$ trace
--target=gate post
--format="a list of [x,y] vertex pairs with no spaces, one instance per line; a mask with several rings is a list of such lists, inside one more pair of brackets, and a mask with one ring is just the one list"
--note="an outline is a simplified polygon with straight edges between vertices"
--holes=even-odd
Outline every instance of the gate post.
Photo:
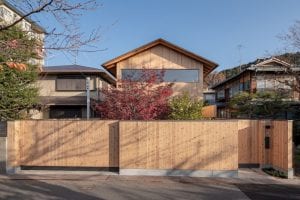
[[287,168],[288,168],[287,172],[287,176],[288,178],[292,178],[294,177],[293,160],[293,128],[293,120],[288,120],[288,128],[287,132],[288,136],[287,141]]
[[6,173],[9,174],[13,174],[19,171],[20,169],[19,141],[20,121],[7,121],[6,130],[7,137],[6,138]]

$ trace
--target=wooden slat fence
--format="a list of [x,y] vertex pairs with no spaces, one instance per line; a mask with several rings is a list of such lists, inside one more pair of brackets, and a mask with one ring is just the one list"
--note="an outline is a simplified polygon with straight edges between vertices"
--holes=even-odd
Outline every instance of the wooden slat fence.
[[[239,120],[238,124],[239,144],[239,154],[238,159],[240,165],[247,164],[257,164],[262,167],[267,166],[273,167],[287,171],[291,170],[293,161],[292,160],[292,121],[282,120]],[[270,148],[268,149],[265,148],[265,137],[270,137]]]
[[238,139],[239,137],[238,146],[238,152],[239,164],[258,164],[262,163],[262,157],[264,150],[264,134],[261,133],[263,128],[264,124],[262,121],[256,120],[239,120],[238,123]]
[[201,170],[236,170],[238,167],[238,142],[236,121],[120,121],[120,169],[178,169]]
[[24,121],[16,121],[9,124],[10,130],[8,133],[9,141],[9,146],[10,162],[12,166],[52,166],[75,167],[118,167],[119,163],[119,146],[118,139],[119,135],[118,122],[114,121],[84,120],[40,120],[36,121],[30,120]]
[[270,163],[278,168],[285,170],[290,170],[293,166],[293,159],[292,155],[293,151],[292,136],[292,121],[274,121],[273,120],[272,125],[271,146]]
[[[257,164],[261,166],[272,166],[285,171],[291,170],[292,166],[292,121],[242,120],[174,121],[126,121],[92,120],[25,120],[7,122],[8,165],[13,167],[26,166],[83,167],[118,167],[122,169],[139,169],[217,170],[236,170],[239,164]],[[265,136],[270,136],[270,149],[265,149]],[[266,126],[271,126],[267,131]]]

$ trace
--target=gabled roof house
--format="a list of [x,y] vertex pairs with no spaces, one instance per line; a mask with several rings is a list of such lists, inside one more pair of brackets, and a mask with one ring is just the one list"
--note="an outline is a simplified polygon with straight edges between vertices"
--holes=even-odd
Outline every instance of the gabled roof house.
[[[295,81],[295,77],[287,72],[286,74],[286,69],[289,68],[294,71],[300,73],[300,68],[275,57],[271,57],[273,58],[266,59],[245,69],[239,73],[219,83],[212,87],[216,93],[217,115],[220,118],[232,118],[228,103],[232,97],[240,92],[247,92],[252,93],[268,91],[282,91],[287,93],[286,101],[291,101],[294,108],[294,110],[298,110],[300,104],[299,101],[299,93],[293,90],[289,85],[285,84],[287,82],[291,82]],[[287,118],[289,119],[300,118],[300,113],[292,112],[287,112],[282,114],[281,118]]]
[[[115,85],[115,78],[103,70],[86,66],[76,65],[64,65],[60,66],[55,66],[43,67],[36,85],[39,87],[39,103],[41,107],[40,110],[32,111],[32,118],[40,119],[57,118],[87,118],[87,90],[86,85],[87,77],[91,78],[90,79],[89,87],[91,100],[100,100],[102,97],[98,89],[109,87],[111,85]],[[91,117],[93,117],[93,113],[91,109],[91,113]]]
[[119,56],[108,61],[102,64],[103,67],[119,80],[130,74],[136,73],[141,70],[145,70],[149,69],[154,70],[164,70],[165,72],[164,80],[167,82],[174,82],[173,89],[175,95],[179,94],[185,91],[189,92],[192,96],[202,98],[203,94],[203,78],[218,66],[218,64],[183,48],[169,42],[163,39],[158,39],[153,41]]

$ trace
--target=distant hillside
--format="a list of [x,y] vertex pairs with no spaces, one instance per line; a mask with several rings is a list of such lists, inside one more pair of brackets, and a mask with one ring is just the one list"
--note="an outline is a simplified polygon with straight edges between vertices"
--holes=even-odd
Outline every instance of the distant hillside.
[[[227,69],[220,71],[220,73],[224,73],[226,78],[227,79],[239,73],[239,72],[244,70],[250,67],[251,66],[268,59],[272,57],[268,57],[266,58],[260,59],[256,59],[255,61],[244,64],[240,66],[232,67],[234,68]],[[300,52],[295,52],[297,53],[287,53],[276,56],[275,57],[282,60],[292,64],[296,64],[296,66],[300,66]]]

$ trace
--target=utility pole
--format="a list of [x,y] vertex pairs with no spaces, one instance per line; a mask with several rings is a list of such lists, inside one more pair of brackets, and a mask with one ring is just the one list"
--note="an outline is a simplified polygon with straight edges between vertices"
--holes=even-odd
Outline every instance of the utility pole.
[[86,77],[86,92],[87,96],[86,94],[87,100],[86,98],[87,104],[87,109],[86,107],[87,111],[87,119],[91,118],[90,117],[90,77]]

